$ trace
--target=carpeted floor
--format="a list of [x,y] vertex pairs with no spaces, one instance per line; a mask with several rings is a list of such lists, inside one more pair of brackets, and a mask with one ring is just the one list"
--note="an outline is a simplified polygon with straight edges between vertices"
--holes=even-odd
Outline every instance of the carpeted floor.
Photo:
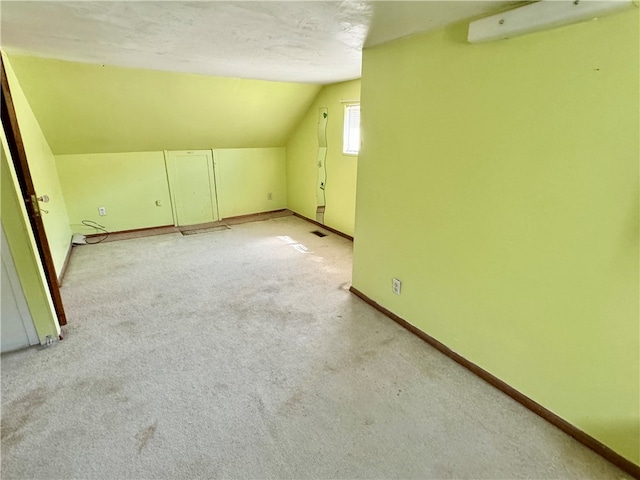
[[334,234],[320,238],[310,232],[318,228],[293,216],[237,225],[230,229],[186,236],[176,233],[75,247],[62,291],[69,321],[66,339],[49,349],[36,348],[2,355],[2,478],[150,478],[192,479],[201,478],[627,478],[621,471],[436,351],[349,293],[352,243]]

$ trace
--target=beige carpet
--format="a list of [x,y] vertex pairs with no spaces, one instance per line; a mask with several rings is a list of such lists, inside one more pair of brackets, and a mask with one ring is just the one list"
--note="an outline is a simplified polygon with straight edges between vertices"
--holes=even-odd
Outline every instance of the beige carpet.
[[66,340],[48,349],[35,348],[2,356],[2,478],[111,478],[187,479],[209,478],[628,478],[613,466],[436,351],[349,293],[352,243],[334,234],[319,238],[311,233],[317,226],[289,216],[191,236],[176,233],[74,248],[62,293],[69,320]]

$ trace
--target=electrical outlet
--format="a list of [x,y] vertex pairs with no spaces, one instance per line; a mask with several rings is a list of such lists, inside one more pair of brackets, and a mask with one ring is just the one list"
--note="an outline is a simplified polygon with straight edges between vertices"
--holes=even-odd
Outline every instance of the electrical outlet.
[[267,199],[270,200],[272,200],[272,194],[270,191],[267,195]]
[[99,207],[98,210],[100,216],[105,216],[107,215],[105,207]]
[[401,280],[397,279],[398,278],[393,278],[392,281],[392,290],[394,294],[399,295],[401,294],[401,284],[402,284]]

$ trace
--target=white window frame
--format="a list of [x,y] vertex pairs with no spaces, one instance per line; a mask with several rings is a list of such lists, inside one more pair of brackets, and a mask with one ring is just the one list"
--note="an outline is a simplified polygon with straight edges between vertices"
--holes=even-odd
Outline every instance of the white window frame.
[[[345,105],[344,118],[343,141],[343,154],[346,155],[355,156],[359,155],[360,145],[360,137],[361,133],[360,128],[360,103],[350,103]],[[357,115],[358,124],[357,127],[357,131],[355,131],[354,123],[355,119],[354,115]]]

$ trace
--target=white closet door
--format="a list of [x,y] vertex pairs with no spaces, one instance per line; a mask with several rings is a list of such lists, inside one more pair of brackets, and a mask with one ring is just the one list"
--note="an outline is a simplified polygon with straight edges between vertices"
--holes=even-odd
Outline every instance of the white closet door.
[[219,220],[216,198],[216,187],[212,151],[184,151],[180,152],[174,151],[167,152],[167,167],[169,182],[177,225],[181,226],[213,222]]
[[5,352],[33,345],[40,344],[37,335],[15,267],[3,229],[1,242],[1,269],[0,288],[1,292],[0,317],[0,327],[1,351]]

